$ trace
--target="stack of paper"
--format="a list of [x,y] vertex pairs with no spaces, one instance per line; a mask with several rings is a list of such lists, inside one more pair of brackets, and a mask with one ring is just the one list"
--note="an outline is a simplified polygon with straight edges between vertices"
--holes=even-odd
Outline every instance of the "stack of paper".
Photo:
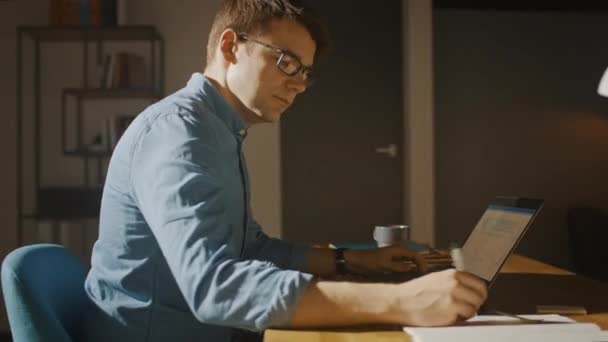
[[608,331],[602,331],[597,325],[590,323],[576,323],[569,318],[557,315],[521,315],[524,317],[536,320],[542,320],[542,323],[529,323],[505,316],[478,316],[471,319],[461,325],[445,327],[425,328],[416,328],[404,327],[404,331],[411,336],[413,342],[475,342],[479,341],[508,342],[536,342],[540,341],[563,342],[608,342]]

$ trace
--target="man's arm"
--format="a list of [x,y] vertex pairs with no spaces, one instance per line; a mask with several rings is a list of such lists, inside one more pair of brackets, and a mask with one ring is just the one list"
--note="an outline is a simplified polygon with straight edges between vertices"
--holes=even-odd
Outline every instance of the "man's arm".
[[[246,258],[269,261],[284,269],[296,270],[320,276],[329,276],[335,274],[336,270],[334,249],[325,248],[313,248],[309,244],[291,242],[270,237],[266,235],[261,227],[253,218],[249,218],[247,233],[247,243],[244,257]],[[411,271],[411,264],[403,264],[403,259],[413,260],[421,271],[426,270],[426,263],[419,253],[397,246],[365,250],[345,250],[344,256],[348,270],[357,273],[377,273],[387,271]]]
[[268,261],[283,269],[303,271],[305,266],[306,259],[312,247],[308,244],[291,242],[275,238],[269,237],[262,229],[255,219],[250,218],[247,229],[247,241],[244,256],[244,258]]
[[[364,284],[344,282],[314,281],[310,284],[299,299],[290,321],[291,327],[313,327],[370,324],[385,324],[427,326],[439,326],[452,324],[458,321],[472,317],[487,298],[487,290],[484,282],[470,274],[454,270],[448,270],[430,274],[402,284]],[[319,312],[331,313],[320,316]]]
[[214,160],[217,156],[216,146],[212,140],[215,135],[204,126],[196,115],[183,114],[162,116],[150,123],[148,129],[139,136],[137,144],[131,149],[131,171],[129,176],[132,186],[130,193],[155,237],[161,252],[180,290],[194,317],[204,323],[228,326],[251,330],[262,330],[271,325],[285,325],[297,300],[313,277],[309,274],[293,271],[283,270],[258,260],[243,260],[239,254],[239,246],[231,242],[238,233],[226,217],[231,214],[225,198],[225,191]]
[[[255,220],[251,220],[248,229],[248,243],[245,255],[246,258],[271,261],[278,266],[285,269],[292,269],[320,276],[328,276],[335,273],[335,259],[333,250],[328,248],[313,248],[310,246],[268,237]],[[351,251],[347,251],[345,256],[347,260],[351,260]]]
[[[327,248],[312,248],[307,255],[305,260],[306,260],[302,271],[305,272],[321,276],[327,276],[335,274],[336,270],[335,263],[335,255],[334,250]],[[348,260],[349,251],[346,251],[345,258]]]
[[[296,270],[320,276],[329,276],[335,274],[336,270],[335,261],[335,250],[328,248],[314,248],[307,244],[291,242],[269,237],[265,234],[259,224],[251,218],[248,225],[248,233],[245,258],[269,261],[284,269]],[[401,260],[406,259],[414,261],[422,271],[426,266],[424,259],[418,253],[399,246],[392,246],[383,248],[364,250],[345,250],[344,255],[347,269],[355,273],[377,273],[385,271],[411,271],[411,264],[404,264]]]
[[[382,248],[363,250],[344,250],[344,257],[346,261],[346,266],[349,271],[356,273],[378,273],[388,271],[402,272],[411,270],[410,264],[403,263],[403,259],[414,261],[422,272],[426,270],[426,263],[422,256],[418,253],[407,249],[401,246],[391,246]],[[336,270],[335,261],[335,250],[327,248],[313,248],[306,257],[306,261],[302,271],[316,275],[325,276],[335,274]]]

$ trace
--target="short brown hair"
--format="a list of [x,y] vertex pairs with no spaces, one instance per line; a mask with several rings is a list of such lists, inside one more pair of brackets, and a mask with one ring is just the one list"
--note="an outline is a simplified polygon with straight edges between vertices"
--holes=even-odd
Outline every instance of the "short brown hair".
[[316,16],[310,7],[306,6],[301,0],[222,0],[215,18],[209,35],[207,47],[207,65],[211,64],[215,52],[215,48],[219,42],[220,37],[223,31],[229,28],[234,30],[238,33],[246,33],[250,34],[263,32],[270,20],[288,18],[296,21],[306,28],[316,44],[315,58],[325,52],[328,48],[330,44],[329,34],[326,28]]

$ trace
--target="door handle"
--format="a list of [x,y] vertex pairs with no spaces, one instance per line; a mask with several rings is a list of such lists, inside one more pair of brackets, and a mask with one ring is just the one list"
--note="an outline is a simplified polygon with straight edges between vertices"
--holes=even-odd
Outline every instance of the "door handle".
[[376,148],[376,153],[381,154],[385,154],[390,158],[394,158],[397,156],[398,150],[397,146],[394,144],[388,144],[390,145],[384,147],[380,147]]

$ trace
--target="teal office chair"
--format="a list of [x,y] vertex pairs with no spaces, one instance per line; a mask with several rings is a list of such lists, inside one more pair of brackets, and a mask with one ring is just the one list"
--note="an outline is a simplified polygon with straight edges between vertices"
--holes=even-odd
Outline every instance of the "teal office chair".
[[1,274],[2,289],[8,315],[12,336],[14,342],[64,342],[78,341],[81,333],[82,318],[87,301],[87,297],[84,291],[85,270],[79,259],[62,246],[49,244],[38,244],[19,248],[10,253],[2,263]]

